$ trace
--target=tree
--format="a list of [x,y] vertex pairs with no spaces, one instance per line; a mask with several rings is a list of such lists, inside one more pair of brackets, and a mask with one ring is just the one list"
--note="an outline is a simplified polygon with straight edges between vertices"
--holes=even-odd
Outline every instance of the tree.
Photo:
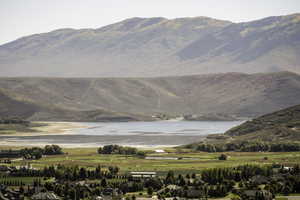
[[105,187],[103,188],[107,187],[107,182],[105,178],[101,180],[101,187]]
[[139,151],[138,150],[137,155],[141,157],[145,157],[146,155],[147,154],[143,151]]
[[61,147],[60,147],[57,145],[46,145],[44,149],[44,154],[47,155],[52,155],[63,154]]
[[115,166],[117,167],[109,166],[109,171],[112,175],[116,175],[119,171],[119,167]]
[[193,180],[194,179],[196,178],[196,174],[194,172],[192,175]]
[[221,154],[219,157],[219,160],[227,160],[228,158],[229,157],[225,154]]
[[152,195],[153,193],[153,188],[152,187],[148,187],[147,190],[148,195]]
[[174,172],[173,171],[169,171],[166,177],[165,182],[167,185],[170,184],[174,184],[175,183]]
[[86,179],[87,178],[87,174],[86,169],[82,167],[81,169],[80,167],[79,175],[81,179]]
[[285,186],[282,192],[284,193],[282,194],[289,195],[292,191],[292,190],[290,186],[289,185],[285,185]]

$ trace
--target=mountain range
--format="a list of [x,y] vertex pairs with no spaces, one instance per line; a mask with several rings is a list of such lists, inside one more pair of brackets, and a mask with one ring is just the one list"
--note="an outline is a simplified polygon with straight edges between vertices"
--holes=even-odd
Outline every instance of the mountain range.
[[11,77],[15,76],[70,77],[140,77],[177,76],[216,73],[236,72],[251,73],[287,71],[300,73],[300,13],[286,16],[275,16],[249,22],[239,23],[203,17],[170,19],[162,18],[132,18],[120,22],[96,29],[61,29],[46,33],[31,35],[0,46],[0,76]]
[[170,116],[218,114],[239,117],[254,117],[275,111],[279,109],[299,104],[300,94],[300,75],[289,72],[278,72],[274,73],[259,73],[255,74],[233,73],[165,77],[147,78],[50,78],[14,77],[0,78],[0,116],[16,116],[31,120],[79,121],[105,121],[116,120],[120,121],[137,120],[151,120],[153,116],[165,114]]

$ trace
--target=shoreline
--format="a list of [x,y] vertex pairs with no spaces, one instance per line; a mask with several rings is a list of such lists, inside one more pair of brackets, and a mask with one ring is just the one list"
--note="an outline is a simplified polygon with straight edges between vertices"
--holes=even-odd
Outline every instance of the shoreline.
[[[102,126],[98,126],[94,124],[87,124],[80,122],[54,122],[36,121],[34,123],[43,124],[46,126],[31,127],[35,131],[27,132],[19,132],[11,134],[0,134],[0,146],[14,146],[18,147],[35,146],[43,146],[51,144],[56,144],[64,148],[96,148],[104,145],[115,144],[145,149],[170,148],[203,140],[211,132],[216,130],[215,123],[210,123],[202,125],[185,123],[178,128],[178,125],[169,127],[169,123],[162,121],[162,123],[154,124],[153,129],[147,130],[149,129],[144,130],[144,125],[131,124],[138,126],[132,129],[130,125],[119,124],[106,127],[102,130]],[[220,124],[220,129],[224,129],[224,124],[219,122]],[[160,131],[158,132],[151,132],[151,134],[147,134],[147,131]],[[94,131],[94,126],[99,128]],[[225,126],[233,126],[230,123]],[[157,128],[158,125],[164,128]],[[212,129],[212,124],[214,125]]]
[[32,122],[38,124],[42,124],[45,126],[32,127],[31,130],[32,128],[35,132],[19,132],[8,134],[0,134],[0,136],[14,136],[18,137],[25,136],[37,136],[54,135],[58,134],[59,135],[63,135],[70,134],[70,131],[74,129],[81,128],[86,128],[88,127],[84,125],[79,122],[56,122],[38,121],[34,121]]
[[[7,141],[1,141],[0,144],[0,149],[3,148],[11,148],[34,147],[44,147],[47,145],[52,145],[49,143],[36,143],[28,144],[27,142]],[[101,145],[93,144],[91,143],[86,145],[84,144],[72,144],[67,143],[63,144],[55,144],[58,145],[64,149],[75,149],[73,148],[80,149],[96,149],[100,147],[102,147],[105,145]],[[133,147],[138,149],[147,150],[163,149],[168,148],[174,148],[181,145],[133,145],[127,144],[129,145],[123,145],[119,144],[119,145],[129,147]]]

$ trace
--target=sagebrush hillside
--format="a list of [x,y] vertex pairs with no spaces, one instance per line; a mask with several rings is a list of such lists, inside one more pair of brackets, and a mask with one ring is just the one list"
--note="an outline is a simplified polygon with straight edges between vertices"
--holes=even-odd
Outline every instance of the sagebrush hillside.
[[277,152],[300,151],[300,104],[295,106],[280,110],[245,122],[229,130],[223,134],[211,134],[201,141],[179,147],[177,148],[185,148],[192,149],[196,151],[215,152],[237,151],[242,152]]
[[299,105],[285,109],[269,114],[253,119],[244,123],[239,126],[233,128],[226,132],[225,135],[233,136],[237,136],[239,140],[245,139],[246,140],[254,140],[256,139],[266,141],[281,141],[285,140],[294,141],[300,141],[300,105]]

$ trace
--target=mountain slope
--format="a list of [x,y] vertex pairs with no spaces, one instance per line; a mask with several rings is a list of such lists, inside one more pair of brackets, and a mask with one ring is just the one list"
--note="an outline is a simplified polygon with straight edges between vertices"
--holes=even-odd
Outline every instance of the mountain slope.
[[[34,113],[36,113],[35,109],[42,107],[46,113],[53,109],[58,109],[66,111],[81,112],[99,110],[106,111],[113,111],[116,113],[133,113],[137,116],[151,116],[156,114],[163,113],[174,116],[176,115],[199,114],[211,114],[218,113],[228,115],[234,115],[240,117],[252,117],[268,113],[283,108],[299,104],[300,94],[300,76],[296,74],[288,72],[279,72],[281,73],[259,74],[250,74],[234,73],[203,75],[172,77],[150,78],[0,78],[0,86],[2,93],[6,95],[1,100],[7,98],[23,103],[29,103],[34,106],[32,110],[32,116],[42,116]],[[15,113],[14,109],[19,110],[17,106],[4,106],[1,108],[9,108],[7,112]]]
[[0,46],[0,63],[1,69],[0,76],[41,76],[64,77],[137,77],[162,76],[171,76],[226,72],[247,72],[251,73],[285,71],[300,72],[300,57],[300,14],[284,16],[271,17],[255,21],[243,23],[235,23],[203,17],[189,18],[182,18],[170,20],[163,18],[133,18],[114,24],[97,29],[62,29],[46,33],[28,36]]
[[202,141],[182,146],[182,147],[192,149],[199,151],[214,152],[234,151],[245,152],[281,152],[300,151],[300,104],[295,106],[294,106],[271,113],[261,116],[245,122],[229,130],[223,134],[213,134],[209,135],[204,139]]
[[1,118],[14,117],[35,121],[90,121],[94,122],[99,121],[103,122],[108,121],[128,121],[153,120],[152,118],[145,116],[133,114],[125,113],[120,113],[108,111],[102,109],[90,110],[77,110],[66,108],[62,108],[58,106],[54,105],[46,105],[41,102],[36,102],[29,98],[18,98],[16,94],[10,95],[0,90],[0,114]]
[[172,20],[168,20],[163,18],[133,18],[114,24],[97,29],[83,29],[79,30],[69,29],[63,29],[54,31],[49,33],[39,34],[23,38],[7,44],[0,46],[0,62],[2,69],[0,75],[17,76],[50,76],[71,77],[75,76],[84,77],[107,76],[140,76],[150,74],[157,75],[158,66],[165,62],[173,61],[164,59],[176,52],[179,49],[194,41],[200,36],[211,33],[231,23],[230,22],[201,17],[197,18],[185,18]]
[[249,140],[257,139],[261,139],[266,141],[275,140],[279,140],[277,141],[284,140],[300,140],[300,105],[295,106],[291,107],[273,113],[262,116],[246,122],[236,127],[231,129],[224,134],[226,135],[233,136],[237,136],[240,138],[251,139]]
[[300,72],[300,60],[298,56],[300,52],[300,14],[295,14],[286,16],[270,17],[264,19],[246,23],[231,24],[216,33],[207,35],[192,43],[180,51],[177,54],[181,59],[187,61],[190,66],[198,67],[199,63],[202,66],[204,71],[209,72],[224,70],[228,71],[257,72],[267,72],[287,70],[288,71]]

